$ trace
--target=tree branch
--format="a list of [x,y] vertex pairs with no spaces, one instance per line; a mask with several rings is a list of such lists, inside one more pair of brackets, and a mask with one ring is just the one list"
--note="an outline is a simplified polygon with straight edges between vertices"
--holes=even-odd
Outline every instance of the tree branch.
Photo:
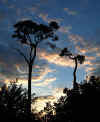
[[30,43],[31,45],[32,43],[32,41],[28,33],[27,36],[27,37]]
[[30,59],[29,59],[31,63],[32,58],[32,54],[33,48],[34,47],[30,46]]
[[23,56],[25,60],[29,65],[29,60],[27,58],[21,50],[17,48],[15,48],[18,53],[22,56]]
[[34,49],[34,54],[31,60],[31,63],[35,63],[34,62],[36,55],[36,46]]

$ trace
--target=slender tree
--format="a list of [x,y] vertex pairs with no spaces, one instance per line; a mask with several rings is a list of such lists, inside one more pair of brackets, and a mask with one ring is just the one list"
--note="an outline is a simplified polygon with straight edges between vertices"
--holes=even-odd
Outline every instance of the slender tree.
[[14,30],[13,38],[15,38],[20,42],[22,43],[20,44],[27,45],[25,46],[29,47],[29,56],[27,57],[24,52],[23,52],[19,49],[15,49],[21,54],[19,55],[23,56],[28,66],[29,71],[28,72],[28,112],[31,113],[31,87],[32,71],[32,67],[34,63],[36,56],[36,50],[38,46],[42,41],[47,39],[50,38],[55,41],[59,39],[58,38],[56,34],[55,33],[55,32],[59,27],[57,23],[55,22],[51,22],[47,25],[41,24],[39,24],[30,20],[24,20],[26,21],[22,21],[18,22],[14,25],[15,31]]
[[73,74],[74,79],[73,82],[73,88],[76,88],[77,87],[76,76],[76,72],[78,67],[78,63],[82,64],[85,60],[85,56],[81,55],[74,55],[66,48],[64,48],[61,52],[60,56],[67,56],[72,60],[75,62],[75,66]]

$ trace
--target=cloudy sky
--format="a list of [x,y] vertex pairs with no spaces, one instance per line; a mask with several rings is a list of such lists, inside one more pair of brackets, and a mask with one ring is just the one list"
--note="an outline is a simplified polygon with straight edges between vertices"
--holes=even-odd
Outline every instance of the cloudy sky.
[[33,68],[32,91],[39,95],[50,95],[55,94],[59,91],[62,91],[62,88],[67,87],[71,87],[73,79],[72,75],[73,71],[74,63],[65,57],[63,58],[59,57],[60,49],[66,47],[75,54],[82,54],[86,56],[86,60],[83,65],[79,65],[77,73],[77,81],[79,82],[83,80],[87,75],[95,75],[99,76],[100,70],[100,63],[99,65],[100,57],[100,15],[99,17],[100,9],[100,0],[43,0],[0,0],[0,86],[5,82],[6,83],[17,78],[18,78],[21,83],[27,88],[27,66],[24,60],[13,48],[17,47],[27,51],[26,47],[23,48],[19,43],[12,39],[12,35],[14,30],[13,25],[17,22],[21,20],[31,19],[32,20],[39,23],[47,24],[52,21],[59,22],[60,28],[57,33],[59,36],[59,40],[53,44],[57,45],[58,50],[52,50],[47,43],[43,43],[38,47],[37,52],[37,57]]

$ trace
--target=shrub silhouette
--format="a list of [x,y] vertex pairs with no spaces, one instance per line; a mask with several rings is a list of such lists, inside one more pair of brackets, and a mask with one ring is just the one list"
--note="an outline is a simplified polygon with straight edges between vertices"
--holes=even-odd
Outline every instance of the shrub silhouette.
[[34,114],[31,114],[31,118],[28,116],[28,112],[27,109],[28,103],[27,90],[23,88],[22,87],[21,85],[17,85],[16,82],[12,82],[8,87],[5,85],[1,88],[0,93],[0,115],[3,119],[7,119],[7,118],[11,120],[14,119],[22,120],[26,119],[33,119],[33,120],[35,119]]
[[91,119],[96,122],[99,121],[100,121],[99,112],[100,114],[100,98],[99,100],[100,96],[100,78],[97,78],[93,76],[91,76],[88,82],[84,82],[81,84],[80,85],[80,91],[74,92],[74,89],[71,89],[71,90],[67,88],[64,89],[64,93],[66,93],[66,96],[60,98],[60,100],[55,104],[56,108],[56,115],[55,119],[56,118],[54,122],[60,121],[67,122],[87,122],[91,121]]

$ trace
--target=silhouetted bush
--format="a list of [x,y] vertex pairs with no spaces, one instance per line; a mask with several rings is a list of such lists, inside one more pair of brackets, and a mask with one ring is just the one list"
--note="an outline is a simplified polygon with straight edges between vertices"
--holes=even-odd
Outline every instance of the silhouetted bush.
[[22,89],[22,85],[18,85],[14,82],[12,83],[10,83],[8,87],[5,85],[1,88],[0,93],[0,115],[3,120],[6,119],[15,120],[13,119],[22,120],[35,120],[35,117],[33,113],[31,113],[30,117],[27,111],[28,99],[27,94],[27,90],[23,88]]
[[100,121],[100,115],[99,117],[100,109],[100,78],[97,78],[93,76],[91,76],[89,80],[90,81],[83,82],[82,84],[78,84],[79,88],[80,89],[75,90],[74,88],[72,89],[65,88],[64,90],[64,94],[65,92],[66,96],[60,98],[58,102],[58,103],[55,104],[56,110],[56,114],[52,120],[54,120],[51,122],[59,122],[57,121],[62,122],[60,121],[65,122],[90,122],[91,120],[91,119],[95,122],[96,122]]

